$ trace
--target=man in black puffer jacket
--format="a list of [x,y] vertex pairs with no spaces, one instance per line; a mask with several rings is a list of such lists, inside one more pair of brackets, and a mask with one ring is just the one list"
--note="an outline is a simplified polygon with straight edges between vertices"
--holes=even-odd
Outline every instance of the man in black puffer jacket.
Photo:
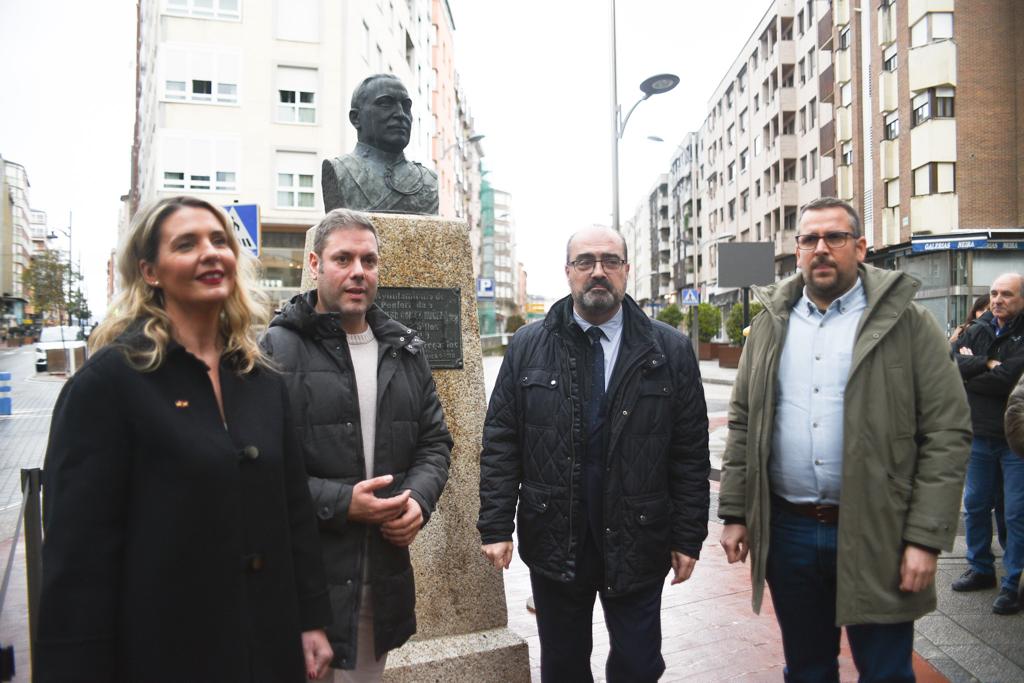
[[568,243],[566,273],[572,294],[554,305],[544,320],[519,329],[510,344],[488,406],[481,460],[481,506],[478,524],[485,555],[495,567],[509,567],[517,502],[520,555],[530,569],[541,647],[541,674],[544,681],[590,681],[591,630],[594,596],[600,594],[612,643],[606,670],[609,681],[655,681],[665,669],[661,655],[660,602],[665,576],[672,568],[674,584],[688,579],[707,533],[709,498],[708,420],[699,370],[689,340],[670,326],[648,319],[624,290],[629,270],[623,237],[607,228],[591,228],[576,234]]
[[1018,273],[1000,275],[992,284],[990,310],[953,342],[953,352],[967,391],[974,433],[964,495],[964,517],[969,567],[952,585],[954,591],[972,591],[996,587],[995,560],[991,550],[992,528],[992,511],[997,502],[998,486],[1002,485],[1006,540],[1003,562],[1006,571],[1000,591],[993,603],[993,612],[997,614],[1014,614],[1020,610],[1017,588],[1024,563],[1024,463],[1009,449],[1004,428],[1004,414],[1008,398],[1024,369],[1024,281]]
[[414,578],[408,548],[433,511],[446,482],[452,444],[421,340],[414,331],[391,319],[373,303],[377,287],[378,246],[375,228],[366,214],[336,208],[317,227],[309,264],[318,288],[295,297],[272,322],[261,343],[285,375],[294,421],[297,425],[319,529],[334,622],[326,631],[335,653],[332,668],[355,669],[359,680],[379,680],[388,651],[402,645],[416,631]]

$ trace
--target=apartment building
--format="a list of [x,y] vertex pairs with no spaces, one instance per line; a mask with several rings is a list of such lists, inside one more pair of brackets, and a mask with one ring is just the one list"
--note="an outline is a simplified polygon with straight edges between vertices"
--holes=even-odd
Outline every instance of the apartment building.
[[689,132],[677,147],[670,164],[670,171],[668,175],[669,195],[670,257],[672,266],[670,303],[678,303],[681,289],[698,287],[693,277],[695,256],[699,270],[702,258],[693,245],[699,244],[703,236],[699,222],[700,212],[700,201],[698,194],[696,167],[697,152],[700,144],[698,132]]
[[13,327],[20,327],[26,317],[27,297],[22,284],[22,274],[29,267],[33,254],[45,248],[46,234],[46,212],[32,209],[30,203],[30,184],[27,172],[23,165],[7,160],[0,156],[0,330],[5,331]]
[[835,104],[835,126],[822,130],[822,152],[836,158],[836,195],[851,201],[863,216],[870,250],[868,260],[884,267],[908,271],[923,280],[918,301],[927,306],[946,329],[962,321],[975,296],[984,293],[994,277],[1004,271],[1024,271],[1024,40],[1024,5],[1018,1],[954,2],[950,0],[834,0],[819,22],[820,46],[832,49],[834,64],[820,76],[821,99]]
[[[139,3],[137,108],[129,214],[142,202],[183,192],[197,195],[219,205],[258,204],[264,287],[274,301],[285,301],[298,291],[304,260],[304,232],[323,215],[320,170],[322,160],[351,151],[357,136],[348,119],[351,94],[364,77],[380,72],[393,73],[403,81],[413,100],[412,137],[405,155],[432,167],[437,146],[432,108],[435,91],[433,40],[442,25],[451,26],[450,13],[434,24],[431,0],[366,0],[362,2],[335,2],[331,0],[143,0]],[[454,129],[449,44],[443,63],[442,99],[446,102],[444,136]]]
[[633,216],[624,222],[621,232],[626,243],[630,265],[630,272],[627,284],[627,292],[653,316],[659,309],[672,301],[673,293],[671,278],[672,272],[669,209],[669,174],[659,174],[644,198],[637,206]]
[[821,154],[820,130],[832,121],[832,106],[820,98],[818,73],[832,64],[829,52],[820,46],[817,28],[821,14],[827,10],[828,3],[820,0],[778,0],[770,5],[709,100],[708,114],[699,132],[697,148],[700,237],[697,242],[700,281],[711,301],[726,308],[739,297],[737,291],[717,286],[717,246],[721,241],[770,242],[774,245],[776,275],[781,277],[795,270],[794,242],[800,205],[820,196],[834,172],[831,159]]

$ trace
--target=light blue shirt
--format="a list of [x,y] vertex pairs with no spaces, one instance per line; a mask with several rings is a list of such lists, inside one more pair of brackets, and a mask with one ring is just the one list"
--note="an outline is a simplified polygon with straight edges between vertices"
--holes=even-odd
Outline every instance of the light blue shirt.
[[805,287],[803,296],[792,309],[779,367],[772,449],[769,465],[770,486],[773,493],[795,503],[839,504],[843,454],[844,392],[850,369],[856,332],[867,302],[860,278],[847,293],[832,302],[823,314],[809,298]]
[[[610,381],[621,345],[623,322],[623,310],[621,306],[610,320],[598,326],[605,335],[601,341],[604,353],[605,369],[604,375],[606,392]],[[573,318],[585,333],[593,325],[582,318],[573,307]]]

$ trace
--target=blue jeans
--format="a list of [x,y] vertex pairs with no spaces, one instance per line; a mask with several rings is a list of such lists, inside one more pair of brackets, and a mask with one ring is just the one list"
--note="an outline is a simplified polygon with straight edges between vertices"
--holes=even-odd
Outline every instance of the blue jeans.
[[973,441],[968,465],[964,498],[967,557],[972,569],[983,574],[995,575],[995,559],[991,549],[992,531],[992,511],[996,507],[999,478],[1001,473],[1006,538],[1003,561],[1005,572],[1002,582],[1002,588],[1017,590],[1024,561],[1024,460],[1012,452],[1004,439],[976,436]]
[[[825,524],[781,509],[775,504],[772,513],[770,548],[767,560],[767,578],[782,636],[786,667],[784,673],[787,683],[839,682],[838,656],[840,649],[840,629],[835,625],[837,546],[837,526]],[[853,658],[862,683],[887,681],[891,683],[914,682],[912,659],[914,629],[912,621],[893,624],[863,624],[846,626]]]

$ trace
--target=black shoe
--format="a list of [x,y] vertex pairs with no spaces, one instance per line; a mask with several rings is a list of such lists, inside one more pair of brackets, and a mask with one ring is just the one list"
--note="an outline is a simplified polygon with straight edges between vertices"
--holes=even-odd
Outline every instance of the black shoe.
[[996,585],[996,578],[995,574],[987,574],[976,571],[972,569],[967,569],[958,579],[953,582],[951,587],[953,591],[962,592],[974,591],[994,588]]
[[1011,589],[1003,588],[993,603],[992,609],[993,613],[1000,615],[1009,615],[1018,613],[1020,610],[1020,602],[1018,598],[1017,592]]

